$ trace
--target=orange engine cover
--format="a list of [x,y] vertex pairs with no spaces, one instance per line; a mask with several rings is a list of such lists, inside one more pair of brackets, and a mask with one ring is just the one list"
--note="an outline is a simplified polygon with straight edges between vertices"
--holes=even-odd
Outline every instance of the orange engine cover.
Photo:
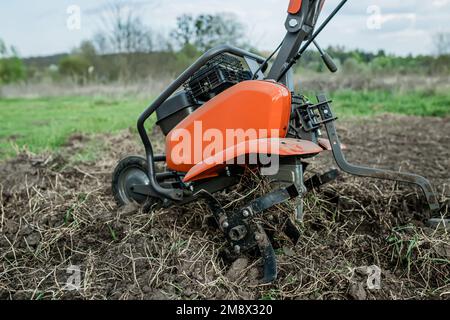
[[247,140],[267,138],[284,138],[287,134],[291,110],[291,94],[285,86],[271,81],[261,81],[256,80],[241,82],[213,98],[177,125],[166,137],[167,168],[180,172],[188,172],[193,166],[207,158],[231,146]]

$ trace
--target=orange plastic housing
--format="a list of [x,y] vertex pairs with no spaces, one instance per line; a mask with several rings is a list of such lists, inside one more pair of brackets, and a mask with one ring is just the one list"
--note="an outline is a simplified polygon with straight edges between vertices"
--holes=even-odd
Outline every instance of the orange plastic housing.
[[301,9],[302,4],[302,0],[290,0],[289,8],[288,9],[288,13],[293,14],[297,14]]
[[323,148],[310,141],[287,138],[272,138],[268,139],[249,140],[233,146],[216,154],[212,157],[201,162],[193,167],[186,175],[183,182],[189,182],[208,178],[216,175],[217,171],[224,168],[230,160],[237,156],[256,154],[266,154],[282,156],[309,155],[317,154],[323,151]]
[[[331,142],[327,139],[323,138],[319,138],[318,141],[319,146],[323,148],[323,149],[328,151],[332,151],[332,149]],[[345,150],[348,149],[346,145],[341,143],[341,149]]]
[[[242,82],[221,93],[206,103],[176,126],[166,137],[167,168],[180,172],[187,172],[195,165],[228,148],[238,144],[243,141],[229,141],[226,137],[230,129],[247,132],[247,131],[256,132],[256,135],[245,137],[244,140],[271,138],[286,138],[291,110],[291,94],[285,86],[271,81],[263,81],[254,80]],[[222,134],[224,142],[217,150],[213,150],[205,155],[205,149],[210,145],[212,141],[205,141],[205,134],[209,131]],[[181,149],[180,145],[189,146]]]

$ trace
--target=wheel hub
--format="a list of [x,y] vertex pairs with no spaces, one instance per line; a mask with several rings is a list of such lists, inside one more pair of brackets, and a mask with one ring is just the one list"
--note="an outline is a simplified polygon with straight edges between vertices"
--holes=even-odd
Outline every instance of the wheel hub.
[[119,180],[119,191],[123,199],[127,199],[130,204],[133,200],[139,203],[143,203],[147,198],[146,196],[134,192],[134,186],[139,185],[149,185],[149,179],[146,173],[139,168],[135,167],[132,167],[127,169],[120,175]]

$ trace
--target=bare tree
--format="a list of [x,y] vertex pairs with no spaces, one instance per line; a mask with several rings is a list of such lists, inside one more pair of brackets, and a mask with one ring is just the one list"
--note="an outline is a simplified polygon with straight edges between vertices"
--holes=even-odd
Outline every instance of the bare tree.
[[18,52],[17,48],[14,46],[10,46],[9,48],[1,38],[0,40],[0,58],[16,57],[19,55]]
[[4,57],[2,56],[6,55],[7,51],[6,45],[5,44],[1,38],[0,41],[0,57]]
[[230,13],[220,13],[218,14],[202,14],[195,16],[185,14],[177,18],[177,28],[173,30],[172,35],[175,39],[180,47],[183,47],[187,45],[194,45],[200,50],[206,50],[219,44],[226,43],[234,45],[238,45],[243,44],[244,30],[244,26],[238,19],[236,16]]
[[196,35],[195,20],[192,15],[184,14],[177,17],[177,27],[173,30],[171,34],[180,46],[183,47],[194,43],[196,38],[195,33]]
[[435,34],[433,38],[437,55],[439,56],[447,54],[450,54],[450,32],[442,32]]
[[103,28],[94,38],[98,51],[102,53],[144,53],[152,51],[153,47],[153,41],[152,30],[142,22],[142,19],[138,16],[130,5],[120,1],[117,1],[110,4],[107,11],[103,13],[102,22]]
[[116,73],[118,78],[124,81],[129,81],[134,79],[137,72],[141,69],[144,62],[144,55],[153,51],[155,47],[154,35],[150,27],[144,24],[138,13],[140,8],[144,5],[148,5],[149,1],[145,3],[141,3],[130,1],[116,0],[108,5],[101,18],[101,30],[94,36],[93,41],[97,53],[102,54],[112,54],[111,65],[104,65],[103,68],[109,69],[111,74]]

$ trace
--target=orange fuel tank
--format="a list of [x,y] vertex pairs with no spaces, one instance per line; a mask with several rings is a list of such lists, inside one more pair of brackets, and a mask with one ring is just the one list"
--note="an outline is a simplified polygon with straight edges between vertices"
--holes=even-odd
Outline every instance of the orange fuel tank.
[[242,82],[221,93],[206,103],[177,125],[166,137],[167,168],[180,172],[187,172],[198,163],[232,146],[247,140],[270,138],[286,138],[291,111],[291,94],[287,88],[281,84],[270,81],[251,80]]

